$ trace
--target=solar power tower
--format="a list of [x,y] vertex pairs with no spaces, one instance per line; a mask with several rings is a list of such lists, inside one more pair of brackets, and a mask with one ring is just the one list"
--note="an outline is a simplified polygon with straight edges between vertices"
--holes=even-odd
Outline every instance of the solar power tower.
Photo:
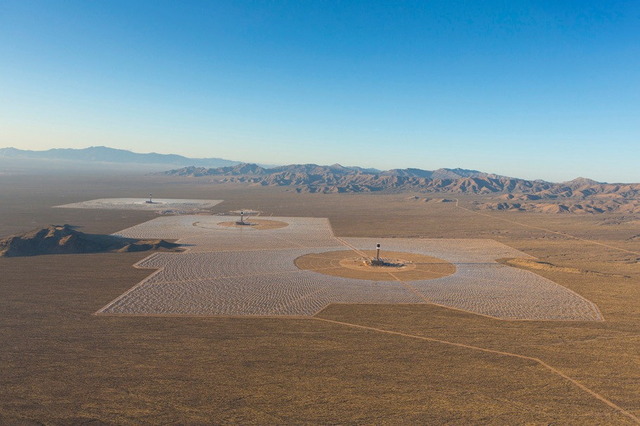
[[376,246],[376,257],[370,261],[370,265],[373,266],[384,266],[384,262],[380,257],[380,243],[377,243]]
[[238,221],[236,221],[236,225],[247,225],[249,224],[244,221],[244,216],[245,212],[243,211],[241,211],[240,214],[240,220]]

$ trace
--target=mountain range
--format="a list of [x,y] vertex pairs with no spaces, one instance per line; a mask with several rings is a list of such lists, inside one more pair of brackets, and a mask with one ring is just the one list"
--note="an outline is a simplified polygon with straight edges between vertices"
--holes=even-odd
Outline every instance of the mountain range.
[[[459,168],[453,169],[444,168],[432,171],[417,169],[395,169],[384,171],[337,165],[323,166],[313,164],[293,165],[266,168],[253,164],[239,164],[233,166],[214,168],[208,168],[191,166],[162,172],[163,175],[203,178],[208,177],[213,183],[241,183],[265,186],[291,187],[297,192],[320,193],[349,193],[381,191],[456,194],[475,194],[489,196],[473,203],[475,208],[487,210],[501,210],[530,211],[546,213],[602,213],[607,212],[640,213],[640,184],[613,184],[597,182],[586,178],[578,178],[568,182],[556,183],[539,180],[527,180]],[[431,202],[431,198],[425,198],[421,201]],[[411,200],[421,200],[415,196]]]
[[606,194],[614,194],[621,197],[631,197],[639,194],[640,184],[606,184],[583,178],[578,178],[568,182],[556,183],[539,180],[528,180],[481,172],[476,170],[443,168],[432,171],[412,168],[404,169],[395,169],[384,171],[343,166],[338,164],[323,166],[314,164],[290,165],[267,168],[254,164],[243,164],[214,168],[192,166],[161,172],[165,175],[191,177],[212,177],[215,182],[224,183],[240,182],[268,186],[293,186],[298,192],[325,193],[340,192],[411,191],[424,192],[490,194],[524,194],[528,200],[594,196]]
[[468,188],[474,192],[494,192],[490,189],[502,179],[512,179],[475,170],[443,168],[433,171],[411,168],[382,171],[357,167],[346,167],[339,164],[324,166],[314,164],[290,165],[267,168],[254,164],[245,164],[225,167],[209,168],[192,166],[168,171],[161,174],[176,176],[196,177],[211,176],[219,183],[236,182],[243,182],[268,186],[294,186],[298,192],[370,192],[384,190],[406,190],[410,189],[435,190],[446,192],[456,186],[463,192]]
[[460,168],[443,168],[431,171],[414,168],[381,170],[336,164],[328,166],[312,164],[297,164],[271,167],[216,158],[190,158],[178,155],[150,153],[144,154],[105,147],[91,147],[82,149],[52,149],[45,151],[32,151],[9,148],[0,148],[0,159],[66,160],[81,164],[100,162],[125,165],[130,164],[153,164],[159,167],[163,165],[178,167],[158,174],[173,176],[206,178],[215,183],[243,183],[252,185],[288,187],[297,192],[320,193],[397,192],[468,194],[487,195],[475,204],[477,209],[530,211],[557,213],[598,213],[614,211],[628,213],[640,212],[640,184],[628,183],[603,183],[585,178],[579,178],[566,182],[557,183],[540,180],[528,180]]
[[0,148],[0,158],[17,159],[50,160],[59,160],[81,162],[99,162],[125,164],[158,164],[177,167],[194,165],[204,167],[214,167],[233,166],[240,162],[217,158],[190,158],[174,154],[142,153],[136,153],[131,151],[100,146],[95,146],[81,149],[63,148],[52,149],[41,151],[23,150],[11,147],[5,148]]

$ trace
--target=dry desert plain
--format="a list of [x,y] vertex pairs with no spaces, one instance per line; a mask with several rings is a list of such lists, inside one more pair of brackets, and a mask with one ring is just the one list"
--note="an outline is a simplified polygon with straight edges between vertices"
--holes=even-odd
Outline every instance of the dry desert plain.
[[121,176],[34,176],[0,175],[0,232],[2,236],[50,224],[71,223],[90,233],[113,233],[157,217],[154,211],[55,209],[51,206],[102,198],[146,196],[150,192],[162,198],[213,199],[225,201],[209,209],[212,213],[251,208],[272,216],[327,218],[338,237],[492,239],[548,263],[512,262],[573,291],[597,305],[605,321],[506,321],[428,304],[331,304],[314,316],[294,318],[131,316],[93,315],[98,310],[148,276],[151,271],[132,267],[150,253],[109,253],[0,258],[0,389],[0,423],[40,424],[99,423],[346,423],[635,424],[640,416],[640,217],[605,214],[580,216],[506,212],[475,212],[465,209],[477,196],[457,196],[461,203],[422,203],[408,199],[408,194],[297,194],[277,188],[212,185],[203,180]]

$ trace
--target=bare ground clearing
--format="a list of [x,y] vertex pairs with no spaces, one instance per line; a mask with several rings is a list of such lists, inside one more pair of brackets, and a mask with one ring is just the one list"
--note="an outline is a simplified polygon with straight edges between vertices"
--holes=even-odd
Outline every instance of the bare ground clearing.
[[362,251],[365,257],[351,250],[341,250],[321,253],[308,254],[295,259],[294,263],[300,269],[313,271],[328,275],[375,281],[387,281],[391,280],[406,281],[432,279],[439,278],[453,274],[456,270],[454,265],[441,259],[430,256],[404,252],[383,252],[383,258],[393,266],[373,266],[367,262],[376,256],[376,251]]
[[247,219],[245,223],[239,224],[235,221],[217,223],[218,226],[249,229],[261,230],[276,229],[282,228],[288,226],[286,222],[270,220],[258,219]]

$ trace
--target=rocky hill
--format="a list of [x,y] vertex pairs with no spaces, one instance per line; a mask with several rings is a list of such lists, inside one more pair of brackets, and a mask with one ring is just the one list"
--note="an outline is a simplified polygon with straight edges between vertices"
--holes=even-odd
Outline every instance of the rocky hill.
[[585,178],[578,178],[568,182],[556,184],[549,188],[539,191],[528,193],[506,193],[500,195],[493,201],[475,204],[478,209],[523,211],[547,213],[557,213],[590,214],[611,212],[626,213],[640,213],[640,184],[615,184],[601,183]]
[[102,252],[131,252],[136,251],[159,250],[173,251],[180,250],[180,245],[161,240],[138,240],[105,235],[88,234],[75,230],[71,225],[51,225],[47,227],[8,237],[0,240],[0,257],[31,256],[49,254],[93,253]]
[[593,214],[613,212],[628,214],[635,214],[640,213],[640,202],[633,200],[619,199],[621,200],[600,200],[578,201],[566,200],[558,202],[552,202],[541,200],[537,202],[498,202],[474,203],[475,209],[484,210],[521,211],[544,213],[567,214]]

